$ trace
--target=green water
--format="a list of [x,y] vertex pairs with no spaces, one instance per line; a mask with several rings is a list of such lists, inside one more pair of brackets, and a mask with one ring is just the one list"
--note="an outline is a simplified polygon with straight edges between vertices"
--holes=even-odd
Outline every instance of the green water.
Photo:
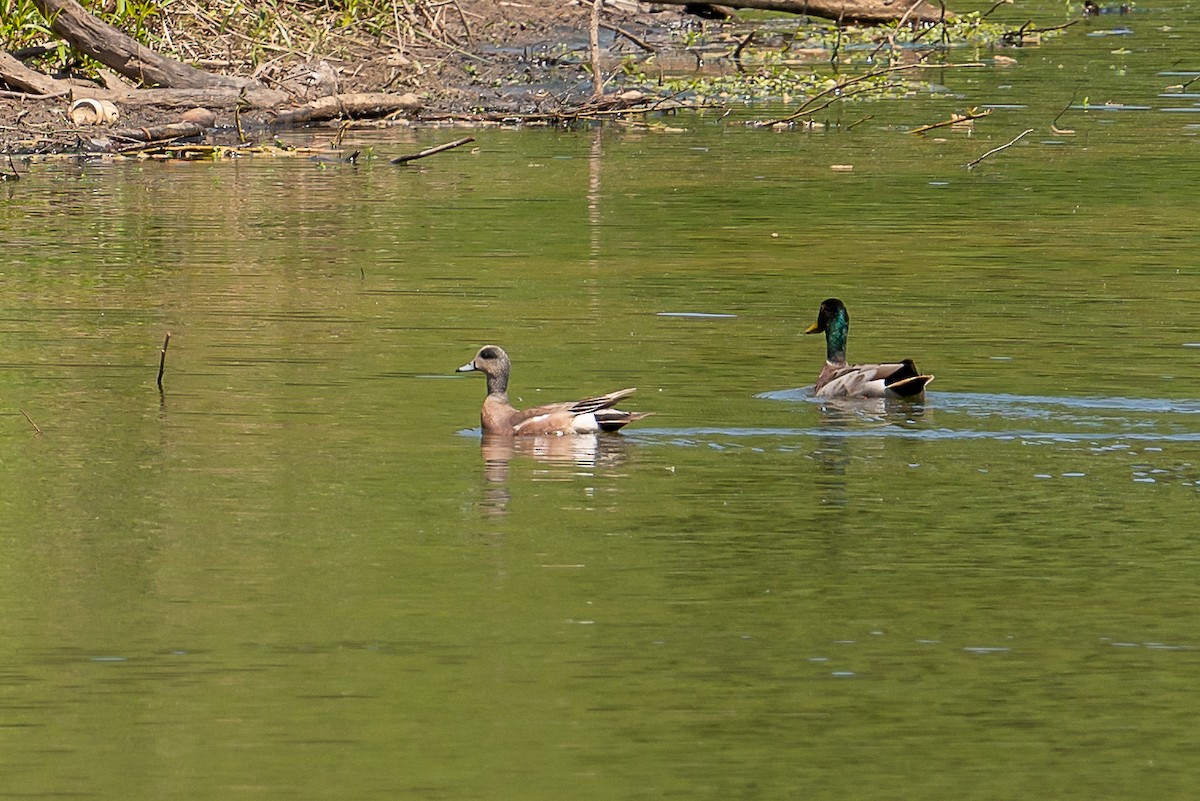
[[[952,95],[846,110],[845,119],[876,115],[850,131],[767,133],[710,117],[671,120],[683,133],[478,131],[478,151],[453,151],[406,169],[261,159],[219,164],[37,164],[0,193],[0,797],[605,799],[624,798],[1191,798],[1196,784],[1196,682],[1200,674],[1200,392],[1196,383],[1198,114],[1162,111],[1197,101],[1159,95],[1195,40],[1195,13],[1154,9],[1120,20],[1136,31],[1119,42],[1086,35],[1119,20],[1104,17],[1043,48],[1013,52],[1020,65],[945,77]],[[488,341],[513,355],[513,399],[528,405],[638,385],[629,407],[656,413],[618,437],[480,447],[481,378],[452,372]],[[828,295],[848,303],[852,361],[909,356],[937,376],[925,405],[824,407],[807,396],[825,353],[819,338],[800,336]],[[1011,103],[967,134],[919,138],[901,132],[966,107]],[[442,130],[358,137],[386,157],[451,138]],[[1075,97],[1150,109],[1070,111],[1052,136],[1047,124]],[[1038,131],[969,172],[962,165],[1030,127]],[[162,395],[155,386],[161,342],[171,331]]]

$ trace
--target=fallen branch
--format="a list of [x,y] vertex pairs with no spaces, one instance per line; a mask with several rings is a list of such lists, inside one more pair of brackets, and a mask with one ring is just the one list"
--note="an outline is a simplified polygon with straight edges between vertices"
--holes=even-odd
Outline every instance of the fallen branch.
[[0,82],[29,93],[39,99],[46,99],[66,95],[70,90],[70,85],[52,78],[28,67],[22,62],[5,52],[0,51]]
[[974,107],[964,114],[952,114],[951,118],[945,121],[921,126],[908,132],[911,134],[921,134],[931,130],[955,125],[961,123],[966,122],[985,117],[991,114],[992,110],[988,109],[978,113]]
[[30,0],[48,22],[53,32],[80,51],[119,73],[143,85],[182,88],[239,87],[252,82],[209,73],[156,53],[119,30],[97,19],[72,0]]
[[281,106],[289,101],[289,96],[284,92],[253,84],[242,88],[224,87],[201,89],[178,89],[156,88],[115,91],[100,89],[75,90],[76,96],[110,100],[120,106],[139,107],[150,106],[187,109],[197,107],[207,108],[211,110],[232,111],[242,102],[248,103],[251,108],[268,109]]
[[379,117],[398,112],[415,112],[420,110],[422,103],[415,94],[409,93],[400,95],[381,93],[351,93],[327,96],[310,102],[296,108],[275,112],[275,122],[279,124],[297,124],[306,122],[330,120],[340,117]]
[[647,42],[626,30],[620,27],[601,21],[598,26],[626,38],[642,49],[650,53],[657,53],[656,48],[649,44]]
[[[906,16],[916,22],[937,22],[942,16],[943,12],[924,0],[721,0],[721,5],[737,8],[746,8],[809,15],[850,23],[865,23],[870,24],[892,22]],[[693,5],[697,0],[655,0],[659,3],[669,5]],[[910,7],[915,7],[916,11],[910,11]]]
[[971,170],[978,164],[988,157],[996,153],[1004,150],[1012,146],[1024,137],[1036,129],[1030,128],[1024,131],[1009,142],[1005,144],[988,151],[973,161],[965,165],[966,169]]
[[114,131],[112,137],[140,143],[156,143],[203,135],[208,128],[193,122],[178,122],[164,125]]
[[467,144],[475,141],[474,137],[469,136],[454,141],[426,149],[414,154],[404,155],[395,158],[391,160],[390,164],[402,164],[417,160]]

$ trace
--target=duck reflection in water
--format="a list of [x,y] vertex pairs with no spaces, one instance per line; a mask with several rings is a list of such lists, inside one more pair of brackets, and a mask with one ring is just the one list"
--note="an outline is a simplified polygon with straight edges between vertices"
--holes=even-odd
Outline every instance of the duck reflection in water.
[[819,405],[821,413],[821,426],[827,428],[841,428],[868,423],[905,427],[914,427],[918,421],[924,420],[927,413],[927,405],[922,401],[900,400],[888,398],[821,398]]
[[[846,507],[849,503],[846,483],[850,464],[855,461],[871,460],[884,457],[896,437],[888,436],[886,431],[895,430],[902,437],[904,431],[927,428],[929,409],[925,403],[887,398],[821,398],[819,405],[820,414],[819,426],[826,432],[817,438],[817,447],[812,456],[822,472],[817,484],[822,487],[822,503],[828,507],[838,509]],[[850,435],[865,428],[884,429],[880,436],[863,437]]]
[[529,458],[539,465],[529,477],[534,481],[567,481],[589,478],[618,467],[627,459],[626,442],[619,436],[587,434],[568,436],[553,435],[516,437],[498,435],[484,432],[481,443],[485,484],[482,506],[484,513],[490,516],[505,515],[512,495],[509,485],[510,463],[518,457]]

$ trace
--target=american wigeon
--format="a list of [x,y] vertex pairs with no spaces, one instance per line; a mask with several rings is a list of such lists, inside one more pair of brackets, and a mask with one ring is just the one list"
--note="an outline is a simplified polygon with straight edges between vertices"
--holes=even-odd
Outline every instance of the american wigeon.
[[923,393],[926,385],[934,379],[933,375],[921,374],[910,358],[897,363],[848,365],[846,359],[846,347],[849,324],[849,313],[842,301],[832,298],[821,302],[816,323],[806,329],[805,334],[824,332],[826,336],[827,358],[815,384],[815,393],[817,397],[902,398],[919,398]]
[[457,372],[481,371],[486,376],[488,393],[483,404],[480,418],[483,431],[489,434],[509,436],[518,435],[539,435],[588,434],[600,432],[615,432],[629,423],[647,417],[648,413],[622,411],[611,407],[636,392],[635,388],[622,389],[605,395],[572,402],[547,404],[519,411],[510,404],[507,392],[511,364],[507,353],[497,345],[485,345],[478,352],[472,361],[458,368]]

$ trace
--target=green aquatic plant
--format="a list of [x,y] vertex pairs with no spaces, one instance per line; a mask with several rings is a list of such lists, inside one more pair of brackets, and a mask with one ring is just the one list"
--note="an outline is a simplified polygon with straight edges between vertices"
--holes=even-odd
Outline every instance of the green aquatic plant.
[[[715,35],[699,36],[695,30],[676,41],[675,47],[704,56],[704,69],[665,71],[651,61],[642,61],[637,68],[622,67],[627,80],[638,87],[701,97],[748,101],[782,99],[824,90],[841,74],[866,74],[915,54],[924,57],[948,58],[956,51],[967,53],[966,60],[979,60],[987,49],[1005,47],[1015,35],[1013,25],[987,20],[978,12],[970,12],[934,25],[841,26],[830,22],[815,22],[783,27],[765,23],[751,29],[752,34],[740,29],[718,41]],[[895,75],[874,77],[859,83],[850,97],[859,100],[894,97],[925,85],[913,78],[899,80]],[[1043,31],[1042,37],[1060,35],[1061,31]]]

